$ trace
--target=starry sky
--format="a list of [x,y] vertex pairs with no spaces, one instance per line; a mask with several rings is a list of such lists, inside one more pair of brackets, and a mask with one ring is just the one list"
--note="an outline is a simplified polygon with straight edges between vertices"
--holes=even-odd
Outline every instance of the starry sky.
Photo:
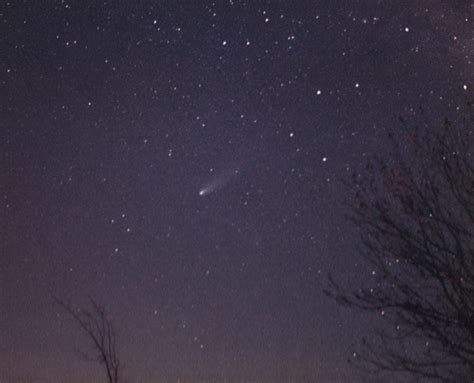
[[44,1],[12,0],[0,4],[0,328],[0,382],[100,382],[104,378],[101,367],[82,360],[75,351],[84,341],[74,323],[53,302],[53,295],[82,305],[90,295],[106,307],[119,331],[119,350],[130,382],[255,382],[374,382],[347,363],[363,335],[368,335],[379,319],[340,307],[323,294],[327,274],[333,274],[345,286],[354,287],[369,274],[354,249],[357,237],[346,215],[347,180],[370,156],[388,150],[387,133],[400,129],[399,116],[409,114],[422,105],[433,119],[451,114],[469,93],[474,82],[474,10],[470,1],[452,0],[252,1],[248,0],[196,1],[139,0],[135,1]]

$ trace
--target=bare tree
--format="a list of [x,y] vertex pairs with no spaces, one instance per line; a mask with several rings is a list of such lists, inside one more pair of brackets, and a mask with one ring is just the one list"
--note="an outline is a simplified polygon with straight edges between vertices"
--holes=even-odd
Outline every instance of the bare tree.
[[85,309],[73,307],[70,303],[55,298],[56,303],[68,313],[79,326],[83,333],[87,337],[89,344],[89,349],[81,354],[87,359],[95,361],[103,365],[106,371],[107,382],[112,383],[117,383],[121,381],[122,366],[118,357],[116,344],[117,336],[116,331],[111,320],[108,316],[103,306],[99,305],[95,300],[89,298],[90,307]]
[[330,288],[326,292],[349,307],[376,312],[384,324],[371,341],[364,340],[359,358],[364,366],[380,371],[402,372],[417,381],[472,382],[474,378],[474,157],[473,147],[474,131],[474,116],[472,103],[465,108],[458,109],[457,118],[439,123],[432,123],[425,117],[420,118],[421,123],[410,124],[402,120],[403,131],[392,140],[394,150],[391,158],[370,160],[363,171],[354,175],[351,202],[352,219],[360,233],[360,253],[370,266],[370,276],[360,289],[349,291],[343,288],[331,278]]

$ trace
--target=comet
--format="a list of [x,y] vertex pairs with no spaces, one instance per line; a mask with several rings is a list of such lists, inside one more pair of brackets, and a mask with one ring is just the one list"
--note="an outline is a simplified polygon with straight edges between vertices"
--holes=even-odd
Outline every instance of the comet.
[[239,168],[228,168],[221,172],[203,187],[199,191],[199,196],[204,196],[211,193],[215,191],[223,188],[229,184],[232,180],[239,176]]

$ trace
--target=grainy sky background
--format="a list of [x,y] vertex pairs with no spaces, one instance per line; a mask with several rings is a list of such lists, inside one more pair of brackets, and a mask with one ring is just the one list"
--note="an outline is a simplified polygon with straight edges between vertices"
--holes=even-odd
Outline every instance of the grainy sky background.
[[103,382],[102,367],[83,361],[74,350],[85,345],[76,326],[53,303],[53,295],[83,305],[89,295],[105,305],[120,331],[121,353],[129,382],[369,382],[347,363],[362,335],[369,335],[379,320],[340,308],[321,293],[329,272],[345,285],[354,286],[371,275],[354,251],[356,234],[344,214],[343,202],[347,194],[343,184],[368,156],[387,150],[386,132],[399,129],[398,117],[423,106],[433,119],[453,113],[472,89],[474,52],[473,11],[471,1],[374,1],[4,1],[0,6],[0,78],[1,100],[0,131],[0,382]]

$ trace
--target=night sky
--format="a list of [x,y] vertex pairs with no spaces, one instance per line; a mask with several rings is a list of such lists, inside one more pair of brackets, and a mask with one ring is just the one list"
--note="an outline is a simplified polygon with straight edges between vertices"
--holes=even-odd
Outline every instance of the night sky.
[[369,335],[380,319],[340,307],[322,293],[329,273],[345,286],[354,287],[371,275],[355,251],[356,231],[346,217],[347,180],[371,155],[388,150],[387,134],[400,128],[399,116],[408,116],[421,105],[433,119],[451,115],[471,92],[474,76],[474,9],[469,1],[378,1],[374,0],[332,1],[37,1],[15,0],[0,4],[0,382],[104,382],[104,369],[81,358],[76,351],[85,344],[77,325],[52,301],[54,295],[82,306],[90,295],[106,307],[119,331],[120,353],[130,382],[234,383],[373,382],[348,363],[362,336]]

